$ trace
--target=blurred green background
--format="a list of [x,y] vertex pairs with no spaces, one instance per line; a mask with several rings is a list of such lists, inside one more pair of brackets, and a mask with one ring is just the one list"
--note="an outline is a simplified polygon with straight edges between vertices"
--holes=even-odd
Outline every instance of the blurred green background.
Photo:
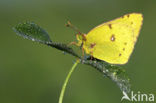
[[[87,33],[91,29],[99,24],[131,12],[141,12],[144,16],[143,26],[134,51],[129,61],[125,66],[127,73],[131,79],[132,89],[135,92],[148,93],[146,94],[152,93],[156,95],[156,70],[155,66],[156,58],[156,21],[156,0],[85,0],[0,0],[0,103],[57,103],[58,101],[60,90],[65,78],[75,59],[73,56],[65,55],[62,52],[44,45],[24,39],[16,35],[12,28],[14,26],[20,22],[27,21],[33,21],[45,29],[50,35],[53,41],[58,41],[66,43],[76,40],[74,33],[71,29],[65,27],[64,25],[68,19],[79,28],[82,32]],[[85,65],[80,64],[74,72],[67,88],[64,99],[64,103],[120,103],[122,95],[121,91],[112,81],[107,78],[104,78],[103,75],[93,68]],[[127,103],[126,99],[123,103]]]

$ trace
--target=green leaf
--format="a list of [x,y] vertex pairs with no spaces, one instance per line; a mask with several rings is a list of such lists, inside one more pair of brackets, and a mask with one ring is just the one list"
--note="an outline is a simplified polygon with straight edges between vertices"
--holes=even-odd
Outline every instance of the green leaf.
[[34,41],[45,44],[47,44],[51,43],[51,40],[47,32],[40,27],[36,24],[32,22],[27,22],[23,23],[20,23],[12,29],[19,35],[23,37],[31,40]]
[[122,92],[125,91],[123,92],[129,93],[130,91],[130,84],[129,79],[126,73],[125,74],[125,69],[120,66],[114,65],[109,64],[103,61],[101,61],[96,59],[94,60],[82,60],[82,64],[83,63],[87,65],[89,65],[93,67],[99,71],[105,76],[109,78],[113,81],[115,82]]
[[18,35],[30,40],[44,44],[45,44],[52,47],[65,52],[70,54],[76,57],[81,58],[78,56],[79,55],[75,53],[72,48],[68,47],[66,44],[60,43],[52,42],[47,32],[39,26],[36,24],[32,22],[27,22],[23,23],[20,23],[13,28],[13,29],[17,34]]

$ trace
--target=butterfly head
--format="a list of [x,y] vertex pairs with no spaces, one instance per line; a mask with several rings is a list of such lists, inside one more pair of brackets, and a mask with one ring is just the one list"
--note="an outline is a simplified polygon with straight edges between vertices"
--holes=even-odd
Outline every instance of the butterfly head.
[[81,32],[81,34],[79,33],[75,35],[77,36],[76,37],[78,41],[78,46],[83,46],[83,44],[87,39],[86,38],[86,34],[82,34]]

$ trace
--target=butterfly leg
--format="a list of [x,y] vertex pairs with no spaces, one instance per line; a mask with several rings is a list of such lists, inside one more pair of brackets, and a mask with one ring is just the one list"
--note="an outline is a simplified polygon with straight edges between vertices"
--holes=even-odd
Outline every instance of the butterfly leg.
[[84,56],[85,54],[83,46],[81,49],[82,51],[82,55],[81,59],[84,60],[86,58]]
[[79,46],[77,42],[70,42],[67,46],[76,45],[74,46]]
[[91,51],[91,60],[93,60],[93,51]]
[[96,45],[96,43],[91,43],[90,46],[91,51],[90,52],[91,56],[91,60],[93,60],[93,50]]
[[84,48],[82,48],[82,57],[84,57]]

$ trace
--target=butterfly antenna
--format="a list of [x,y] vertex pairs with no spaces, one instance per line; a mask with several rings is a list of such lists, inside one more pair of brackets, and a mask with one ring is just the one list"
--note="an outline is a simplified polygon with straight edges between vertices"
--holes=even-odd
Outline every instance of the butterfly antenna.
[[69,27],[75,31],[79,33],[78,34],[82,35],[80,34],[82,34],[76,26],[72,25],[70,21],[68,21],[66,25],[68,27]]

